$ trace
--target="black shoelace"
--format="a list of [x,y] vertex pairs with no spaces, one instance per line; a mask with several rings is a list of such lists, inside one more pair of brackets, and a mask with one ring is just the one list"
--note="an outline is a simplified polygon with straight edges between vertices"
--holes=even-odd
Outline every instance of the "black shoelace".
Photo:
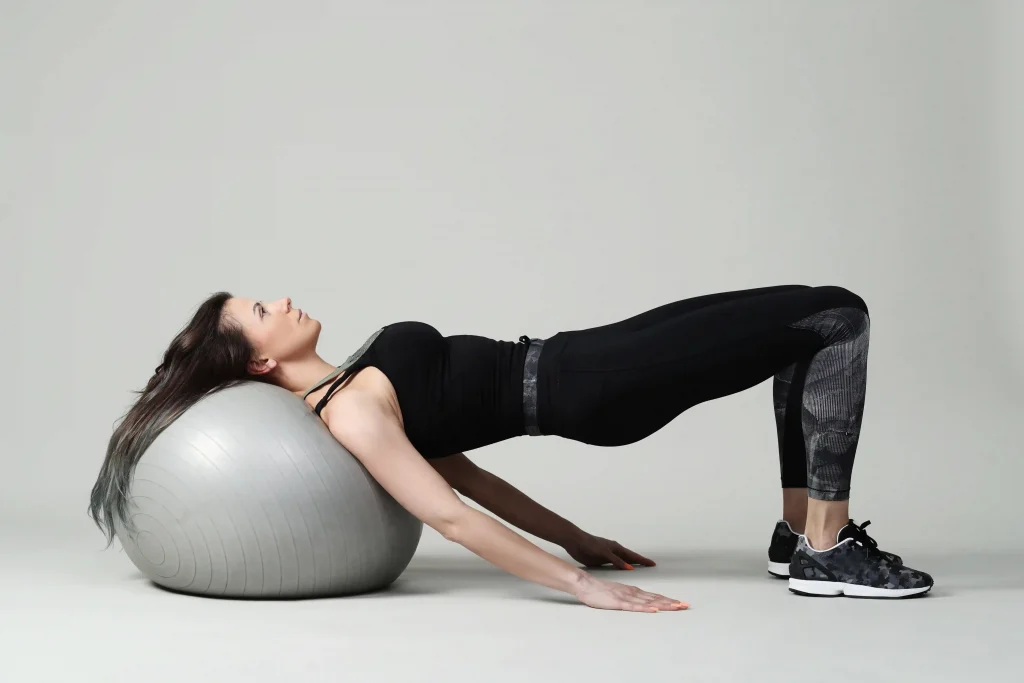
[[896,565],[902,564],[901,558],[893,553],[879,549],[877,541],[868,534],[865,529],[870,523],[870,519],[859,525],[854,524],[854,520],[850,519],[847,533],[854,541],[867,549],[868,554],[885,559],[890,563]]

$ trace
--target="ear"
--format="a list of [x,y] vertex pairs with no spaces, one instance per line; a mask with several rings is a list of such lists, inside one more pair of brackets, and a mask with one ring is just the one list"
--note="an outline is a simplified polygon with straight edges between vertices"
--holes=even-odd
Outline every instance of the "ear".
[[277,362],[272,359],[256,359],[248,361],[248,369],[251,375],[263,375],[269,373],[277,366]]

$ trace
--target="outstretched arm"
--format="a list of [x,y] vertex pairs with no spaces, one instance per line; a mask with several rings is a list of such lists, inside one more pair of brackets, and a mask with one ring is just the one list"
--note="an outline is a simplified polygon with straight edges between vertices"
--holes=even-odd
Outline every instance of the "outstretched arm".
[[586,533],[577,526],[531,499],[503,479],[479,467],[462,453],[430,462],[455,490],[511,524],[539,538],[563,547]]
[[621,569],[633,569],[632,564],[654,566],[655,562],[624,547],[616,542],[589,534],[577,526],[534,500],[500,477],[479,467],[462,453],[432,461],[433,466],[455,490],[519,529],[564,548],[570,556],[586,566],[598,566],[609,564]]
[[387,404],[371,394],[351,389],[340,394],[329,404],[330,414],[325,416],[332,433],[358,459],[381,486],[412,514],[449,540],[460,544],[489,562],[518,577],[573,595],[585,604],[597,608],[639,611],[675,610],[687,607],[683,603],[630,586],[598,579],[548,553],[491,517],[465,504],[440,475],[415,449],[408,440],[396,416]]

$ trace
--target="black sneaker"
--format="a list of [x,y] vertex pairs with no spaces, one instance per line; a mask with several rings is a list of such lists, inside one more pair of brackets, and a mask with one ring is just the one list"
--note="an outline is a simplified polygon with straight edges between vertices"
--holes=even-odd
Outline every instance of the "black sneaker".
[[800,536],[790,564],[789,590],[799,595],[889,598],[902,598],[920,595],[929,591],[933,585],[933,578],[928,574],[904,566],[899,556],[878,549],[877,542],[865,532],[870,520],[857,527],[851,519],[839,532],[836,546],[823,550],[816,550],[810,547],[805,536]]
[[790,563],[798,541],[799,536],[785,520],[779,520],[776,525],[773,533],[768,551],[768,571],[773,577],[789,579],[790,575]]

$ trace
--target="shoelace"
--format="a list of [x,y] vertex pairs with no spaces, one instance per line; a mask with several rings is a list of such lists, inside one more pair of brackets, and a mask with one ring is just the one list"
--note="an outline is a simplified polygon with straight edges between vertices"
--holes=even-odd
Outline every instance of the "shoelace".
[[867,548],[869,553],[883,558],[894,564],[902,564],[901,558],[893,553],[879,549],[877,541],[868,534],[865,529],[871,523],[869,519],[859,525],[854,524],[854,520],[850,519],[849,524],[850,529],[847,533],[856,542]]

